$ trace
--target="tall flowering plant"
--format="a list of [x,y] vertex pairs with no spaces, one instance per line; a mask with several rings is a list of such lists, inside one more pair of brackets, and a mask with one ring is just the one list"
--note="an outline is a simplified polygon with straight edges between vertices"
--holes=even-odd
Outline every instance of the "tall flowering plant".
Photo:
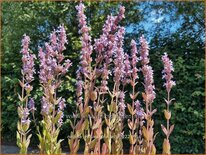
[[166,82],[164,84],[165,88],[166,86],[167,95],[167,99],[165,99],[166,105],[166,109],[164,111],[164,115],[166,119],[167,123],[166,127],[163,125],[161,125],[163,131],[166,137],[166,139],[164,139],[163,146],[163,154],[171,154],[170,148],[171,148],[169,140],[169,137],[172,132],[174,128],[174,125],[169,126],[169,121],[171,117],[171,111],[169,109],[170,104],[171,104],[174,99],[170,99],[170,94],[172,87],[176,85],[176,84],[172,79],[173,77],[172,72],[174,71],[173,64],[173,63],[169,58],[167,54],[168,53],[164,53],[163,57],[162,55],[162,59],[164,66],[164,70],[162,71],[163,75],[163,80],[164,78]]
[[[92,53],[93,47],[91,44],[91,37],[89,33],[90,29],[87,25],[86,17],[84,13],[85,6],[81,3],[80,3],[76,8],[78,12],[77,16],[79,21],[79,29],[80,27],[79,33],[82,34],[81,40],[82,48],[80,54],[80,65],[77,71],[77,81],[76,85],[77,91],[76,90],[77,100],[77,110],[75,114],[74,113],[75,119],[73,123],[71,121],[71,125],[73,129],[68,140],[69,145],[71,153],[75,153],[78,151],[79,147],[79,140],[81,135],[84,139],[85,145],[84,153],[89,153],[92,148],[91,149],[92,137],[95,129],[94,128],[90,129],[94,122],[92,121],[90,113],[92,112],[92,106],[88,105],[91,103],[92,105],[97,102],[96,101],[97,97],[97,92],[94,88],[94,84],[96,77],[95,73],[91,64],[92,63],[92,59],[91,55]],[[77,120],[78,110],[80,113],[80,120]],[[98,126],[99,126],[101,122],[99,122]]]
[[[103,122],[102,119],[102,110],[104,101],[104,97],[108,92],[107,81],[111,72],[109,69],[109,66],[112,61],[113,54],[113,50],[119,49],[119,52],[122,53],[122,34],[124,34],[124,28],[119,28],[119,33],[114,34],[118,28],[117,23],[123,18],[124,10],[123,6],[120,8],[120,12],[118,16],[108,16],[107,20],[103,28],[103,33],[99,39],[95,39],[95,42],[93,46],[91,44],[91,37],[89,33],[90,28],[87,26],[86,17],[84,14],[84,6],[81,2],[77,7],[80,31],[79,31],[82,35],[81,39],[82,47],[80,55],[80,60],[81,60],[79,68],[77,72],[77,106],[80,113],[80,120],[76,121],[75,118],[75,123],[71,123],[73,130],[71,134],[69,139],[69,143],[70,149],[72,153],[76,153],[79,147],[79,139],[81,134],[85,142],[85,146],[84,153],[90,153],[100,154],[102,148],[102,153],[103,152],[107,152],[107,148],[109,147],[111,152],[111,143],[104,143],[101,149],[102,127]],[[93,66],[91,55],[94,50],[97,55],[95,61],[96,62]],[[116,54],[116,66],[120,65],[123,61],[123,57],[121,61],[122,62],[118,62],[118,58]],[[118,69],[117,67],[116,73],[116,77],[119,76]],[[100,84],[98,87],[97,82],[100,78]],[[120,42],[117,48],[117,40],[121,41]]]
[[[105,101],[107,109],[109,114],[108,117],[104,114],[104,120],[107,126],[104,132],[104,142],[102,146],[102,154],[115,153],[123,153],[122,133],[123,125],[121,119],[123,117],[125,108],[124,99],[124,92],[119,88],[122,83],[124,70],[124,61],[123,40],[125,31],[123,27],[118,26],[118,24],[124,17],[125,8],[121,6],[119,10],[119,14],[116,16],[108,16],[106,21],[103,27],[103,33],[100,37],[95,43],[98,57],[99,59],[99,55],[103,55],[102,60],[104,63],[102,69],[102,75],[101,82],[100,91],[102,95],[101,97],[103,101]],[[109,79],[113,76],[113,89],[109,91],[108,83]],[[109,95],[110,101],[105,99],[105,95]]]
[[43,93],[44,95],[41,100],[41,112],[43,119],[41,122],[42,132],[38,134],[40,145],[39,143],[40,152],[44,154],[57,154],[61,153],[61,149],[60,144],[62,140],[58,140],[58,136],[60,131],[60,128],[63,122],[64,112],[63,112],[66,105],[65,103],[65,99],[57,96],[57,90],[62,82],[61,77],[66,74],[71,64],[70,60],[68,59],[64,61],[65,58],[62,52],[66,49],[65,45],[67,42],[65,29],[63,25],[60,25],[57,30],[50,34],[50,42],[45,44],[45,49],[40,48],[39,50],[40,68],[39,77],[41,85],[43,89]]
[[30,123],[31,121],[29,116],[31,113],[34,114],[35,107],[34,106],[34,102],[33,98],[29,97],[31,96],[30,93],[31,92],[33,88],[31,84],[31,83],[34,79],[33,75],[35,72],[34,65],[34,61],[36,58],[36,57],[29,48],[30,39],[29,36],[25,35],[24,34],[22,41],[22,51],[21,49],[22,56],[22,60],[23,66],[21,71],[22,75],[22,79],[20,82],[19,80],[22,90],[21,94],[22,95],[18,94],[20,102],[19,106],[18,107],[18,112],[19,120],[17,124],[17,145],[20,149],[20,153],[23,154],[27,154],[27,149],[30,143],[30,139],[32,135],[33,134],[28,135],[29,131]]
[[133,39],[131,42],[132,51],[131,54],[131,59],[130,61],[126,59],[125,63],[125,67],[128,66],[127,73],[128,77],[127,82],[130,83],[130,84],[132,88],[132,92],[130,93],[130,97],[132,101],[132,103],[131,104],[127,104],[128,110],[131,116],[131,119],[128,119],[128,126],[130,130],[129,138],[130,146],[130,154],[145,153],[143,152],[142,141],[142,129],[144,116],[144,112],[143,108],[142,108],[139,100],[137,100],[138,93],[135,88],[138,82],[138,74],[137,63],[139,62],[139,58],[137,56],[138,52],[137,50],[136,43]]
[[154,91],[155,87],[154,84],[153,75],[153,71],[152,67],[148,65],[149,63],[149,57],[148,59],[149,53],[149,47],[147,42],[144,37],[143,35],[141,38],[140,36],[140,57],[141,63],[142,65],[141,70],[143,74],[144,80],[144,86],[145,92],[142,93],[142,96],[146,106],[145,111],[144,117],[146,121],[146,125],[142,127],[143,137],[144,135],[144,140],[145,146],[144,144],[145,152],[145,153],[150,154],[154,154],[156,153],[156,149],[153,143],[155,138],[153,126],[154,124],[154,119],[153,121],[152,116],[156,111],[156,109],[153,110],[152,107],[152,103],[153,103],[156,96],[156,94]]

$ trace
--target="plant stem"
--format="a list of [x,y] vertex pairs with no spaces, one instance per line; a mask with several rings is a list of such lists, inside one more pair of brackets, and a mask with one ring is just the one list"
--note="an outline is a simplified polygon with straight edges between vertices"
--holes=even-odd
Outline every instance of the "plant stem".
[[[169,104],[170,99],[170,91],[167,92],[167,98],[168,96],[167,100]],[[169,119],[167,119],[167,131],[169,132]],[[167,106],[167,110],[169,113],[169,105],[168,103]],[[167,140],[169,140],[169,134],[167,136]]]

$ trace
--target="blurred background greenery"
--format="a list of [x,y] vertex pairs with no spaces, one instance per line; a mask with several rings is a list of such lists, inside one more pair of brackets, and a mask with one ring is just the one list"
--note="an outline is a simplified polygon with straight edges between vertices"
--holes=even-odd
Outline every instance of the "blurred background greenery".
[[[166,95],[161,76],[161,71],[163,67],[161,60],[161,56],[164,52],[168,52],[169,56],[173,60],[175,69],[174,78],[177,84],[173,90],[171,95],[176,99],[174,104],[171,106],[172,112],[172,118],[171,122],[175,125],[175,129],[171,136],[172,153],[204,153],[204,135],[205,131],[204,124],[204,94],[204,61],[204,42],[205,38],[204,27],[204,2],[148,2],[143,2],[86,2],[86,14],[90,25],[92,29],[92,37],[97,38],[102,32],[102,26],[108,14],[117,14],[119,4],[125,5],[126,11],[125,18],[120,24],[126,27],[125,46],[125,51],[130,52],[130,44],[131,38],[137,40],[143,33],[149,42],[151,63],[154,70],[155,82],[157,97],[154,104],[158,111],[155,115],[155,132],[159,132],[155,142],[158,152],[156,153],[161,153],[162,149],[163,136],[160,125],[165,123],[163,115],[163,110],[165,106],[163,98]],[[75,8],[76,2],[2,2],[2,54],[1,67],[2,71],[1,86],[2,86],[1,111],[1,130],[3,143],[10,142],[15,144],[18,100],[17,94],[20,90],[18,81],[21,77],[20,71],[21,67],[21,56],[20,52],[21,46],[21,40],[24,33],[31,37],[31,48],[36,55],[38,46],[42,46],[44,42],[48,40],[49,33],[63,22],[66,27],[67,35],[69,43],[65,52],[66,57],[70,58],[73,64],[64,80],[64,82],[58,94],[64,96],[67,100],[67,106],[65,115],[71,115],[75,107],[75,73],[79,61],[80,39],[78,32],[78,25],[76,16],[77,12]],[[38,75],[36,75],[33,94],[38,109],[36,113],[38,120],[41,120],[40,112],[40,98],[42,94],[38,81]],[[66,138],[69,134],[71,129],[68,121],[69,117],[65,117],[60,138],[65,138],[65,146],[67,142]],[[32,139],[33,146],[38,143],[35,126],[32,124],[32,131],[34,135]],[[125,149],[128,145],[125,141]],[[38,64],[36,68],[38,72]]]

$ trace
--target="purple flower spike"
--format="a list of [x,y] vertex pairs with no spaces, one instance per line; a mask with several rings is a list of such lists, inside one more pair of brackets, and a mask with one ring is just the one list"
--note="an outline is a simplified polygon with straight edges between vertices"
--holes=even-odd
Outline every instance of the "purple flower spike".
[[64,110],[65,106],[66,108],[65,99],[61,99],[61,100],[58,104],[59,110]]
[[90,27],[87,26],[86,15],[85,17],[84,11],[85,7],[83,3],[80,3],[76,8],[78,12],[78,15],[77,15],[79,22],[79,26],[80,28],[79,33],[82,34],[81,41],[82,46],[81,53],[81,57],[80,55],[81,60],[80,64],[81,64],[80,70],[83,75],[86,74],[88,74],[88,69],[89,65],[92,61],[92,57],[91,56],[93,48],[91,44],[91,36],[89,35]]
[[129,55],[127,54],[126,53],[124,57],[125,57],[124,63],[125,65],[125,72],[124,70],[125,74],[123,80],[123,85],[125,85],[129,83],[130,83],[131,73],[132,73],[131,66],[129,59]]
[[29,101],[29,108],[33,113],[36,109],[35,107],[35,103],[32,97]]
[[114,62],[115,66],[114,71],[114,81],[118,83],[121,81],[119,80],[123,80],[125,68],[124,63],[124,51],[122,45],[123,47],[123,42],[125,30],[124,27],[120,27],[117,33],[116,32],[117,44],[115,56]]
[[34,79],[33,75],[35,72],[34,65],[34,61],[36,58],[36,56],[35,55],[30,53],[29,45],[30,41],[30,40],[29,36],[25,35],[24,34],[24,38],[22,40],[22,51],[21,49],[22,56],[22,60],[23,64],[22,73],[25,79],[26,84],[27,83],[30,83]]
[[52,33],[50,36],[50,43],[45,43],[45,50],[44,52],[42,48],[39,48],[40,69],[39,78],[40,78],[40,82],[44,84],[48,83],[50,81],[55,80],[56,76],[63,75],[67,73],[69,68],[70,68],[71,64],[70,60],[68,58],[62,65],[62,62],[64,59],[65,58],[62,52],[62,51],[66,49],[65,44],[67,43],[66,34],[65,30],[63,25],[60,25],[57,30],[53,32]]
[[155,88],[153,84],[154,80],[153,79],[153,71],[151,66],[145,65],[142,67],[142,71],[144,76],[144,84],[145,90],[147,97],[147,101],[150,103],[152,103],[156,97],[156,93],[154,91]]
[[137,51],[136,43],[133,39],[131,42],[132,51],[131,49],[132,53],[132,58],[131,62],[132,68],[132,76],[134,80],[138,79],[138,73],[137,75],[138,70],[136,66],[137,66],[137,62],[139,61],[137,57],[138,52]]
[[144,86],[147,99],[146,98],[147,102],[152,103],[156,97],[156,93],[154,92],[155,86],[154,87],[153,72],[152,67],[148,65],[149,61],[149,57],[148,59],[149,53],[149,47],[147,42],[144,37],[143,35],[141,38],[140,36],[140,58],[142,65],[143,65],[141,69],[144,77]]
[[141,36],[140,39],[140,45],[141,43],[140,52],[140,56],[141,54],[140,58],[142,65],[147,65],[149,62],[149,57],[148,59],[149,53],[149,47],[147,42],[144,37],[145,36]]
[[136,114],[138,118],[143,118],[144,114],[144,110],[145,109],[141,108],[141,105],[138,99],[135,103],[136,110]]
[[171,88],[176,85],[175,81],[172,80],[173,77],[172,72],[174,71],[173,64],[173,63],[169,58],[167,54],[168,53],[164,53],[163,57],[162,55],[162,60],[164,64],[164,70],[162,71],[163,75],[163,79],[167,80],[166,81],[164,84],[164,86],[166,86],[167,91],[170,92]]
[[120,109],[120,111],[119,112],[122,117],[124,116],[125,112],[126,105],[125,104],[125,94],[122,90],[119,95],[119,105],[118,105]]
[[44,97],[42,97],[41,104],[41,114],[44,115],[48,115],[49,114],[50,106],[46,98]]

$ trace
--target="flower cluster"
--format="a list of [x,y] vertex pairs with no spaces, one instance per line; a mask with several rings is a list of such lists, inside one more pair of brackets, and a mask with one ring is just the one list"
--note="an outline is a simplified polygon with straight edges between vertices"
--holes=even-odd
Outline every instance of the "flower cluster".
[[144,37],[143,35],[141,38],[140,36],[140,46],[141,44],[140,52],[140,56],[141,64],[143,65],[141,71],[142,69],[142,71],[144,78],[144,85],[146,96],[146,102],[151,103],[153,102],[156,96],[156,93],[154,91],[155,87],[153,83],[154,83],[153,76],[153,72],[152,67],[148,65],[149,61],[149,57],[148,59],[149,54],[149,50],[148,50],[149,48],[147,42]]
[[32,90],[32,86],[29,85],[30,82],[33,81],[34,78],[33,75],[35,72],[34,65],[34,61],[36,58],[37,57],[33,54],[31,54],[31,52],[29,48],[30,38],[29,36],[25,35],[24,34],[22,41],[22,50],[20,51],[22,54],[22,64],[23,62],[22,74],[26,83],[25,89],[30,91]]
[[143,120],[144,116],[144,109],[142,108],[140,103],[138,99],[135,103],[136,114],[138,118],[142,118]]
[[31,122],[28,116],[29,116],[30,112],[29,114],[29,109],[27,108],[19,107],[18,109],[18,113],[19,117],[21,120],[22,125],[26,125],[29,126],[30,122]]
[[32,113],[36,110],[35,106],[35,102],[34,102],[33,98],[30,98],[29,103],[28,105],[30,110]]
[[131,52],[132,56],[131,64],[132,66],[132,77],[134,80],[138,79],[138,75],[137,74],[138,70],[136,66],[137,66],[137,63],[139,60],[137,57],[138,52],[137,51],[136,43],[133,39],[131,42],[132,50],[132,54]]
[[140,56],[141,64],[143,65],[147,65],[149,62],[149,57],[148,59],[149,53],[149,47],[146,40],[145,40],[144,36],[141,36],[140,39],[140,46],[141,44],[140,51]]
[[154,91],[155,88],[153,84],[154,80],[153,79],[153,71],[151,66],[146,65],[142,67],[142,71],[144,76],[144,84],[145,90],[147,97],[147,99],[148,103],[152,103],[154,100],[156,96],[156,93]]
[[123,80],[125,71],[124,59],[125,59],[124,57],[123,42],[125,30],[124,27],[120,27],[117,33],[116,32],[117,44],[116,51],[114,57],[115,57],[114,60],[114,66],[115,64],[114,71],[114,81],[118,83]]
[[99,73],[102,74],[102,78],[100,90],[103,94],[104,93],[108,90],[107,84],[108,84],[107,80],[109,79],[109,75],[111,75],[111,71],[108,69],[109,65],[112,61],[112,56],[114,55],[114,51],[116,50],[117,39],[114,34],[115,32],[118,28],[118,24],[124,17],[125,8],[122,5],[119,10],[119,12],[118,16],[113,16],[111,15],[107,16],[107,19],[103,27],[103,34],[99,36],[101,37],[99,39],[95,39],[94,48],[97,54],[97,56],[95,60],[97,64],[101,63],[103,60],[105,61],[103,66],[104,67],[96,70],[101,72]]
[[65,56],[62,54],[62,50],[65,49],[65,45],[67,42],[66,37],[65,39],[66,33],[63,25],[60,26],[59,27],[57,31],[56,31],[51,34],[50,43],[45,43],[45,51],[41,48],[39,48],[40,69],[39,77],[41,83],[45,84],[54,80],[56,76],[60,76],[65,74],[68,70],[71,65],[71,63],[69,59],[65,60],[65,63],[63,64],[60,63],[64,60]]
[[162,71],[163,75],[163,79],[167,80],[166,81],[164,84],[164,86],[166,86],[167,91],[170,92],[171,88],[176,85],[175,81],[172,80],[173,76],[171,72],[175,71],[174,70],[172,61],[170,60],[167,54],[168,53],[164,53],[163,57],[162,55],[162,60],[164,64],[164,70]]
[[125,114],[125,107],[126,109],[125,102],[125,92],[121,91],[119,95],[119,113],[122,118]]
[[91,62],[92,62],[92,58],[91,56],[93,48],[91,44],[91,36],[89,35],[90,27],[87,26],[86,16],[85,16],[84,12],[85,6],[81,3],[75,8],[78,10],[78,14],[79,26],[80,28],[79,33],[82,34],[81,41],[82,46],[81,53],[81,58],[80,56],[81,62],[80,61],[81,67],[81,69],[79,70],[84,76],[84,74],[88,74],[89,68],[88,68]]
[[44,115],[48,115],[49,113],[49,111],[53,110],[51,108],[51,104],[50,106],[49,102],[46,97],[42,97],[41,102],[41,114]]
[[101,80],[100,92],[104,93],[108,91],[108,86],[107,88],[108,83],[109,75],[111,75],[111,71],[107,69],[109,68],[108,67],[105,63],[101,73],[102,81]]
[[77,81],[76,85],[77,91],[76,90],[77,98],[77,105],[83,104],[82,103],[83,97],[82,99],[84,81],[81,79],[83,79],[82,75],[86,77],[88,77],[90,73],[91,68],[90,67],[92,60],[91,54],[92,54],[93,47],[91,44],[91,37],[89,33],[90,29],[91,28],[87,26],[86,15],[85,17],[84,11],[85,7],[83,3],[80,3],[76,8],[78,12],[77,15],[79,23],[79,29],[80,27],[79,33],[82,34],[81,41],[82,47],[80,55],[80,65],[76,73],[77,75]]
[[125,74],[123,78],[123,83],[124,87],[125,85],[130,83],[131,79],[131,74],[134,74],[134,72],[132,72],[131,68],[131,64],[129,59],[129,55],[126,53],[125,52],[124,59],[125,57],[124,62],[124,74]]

